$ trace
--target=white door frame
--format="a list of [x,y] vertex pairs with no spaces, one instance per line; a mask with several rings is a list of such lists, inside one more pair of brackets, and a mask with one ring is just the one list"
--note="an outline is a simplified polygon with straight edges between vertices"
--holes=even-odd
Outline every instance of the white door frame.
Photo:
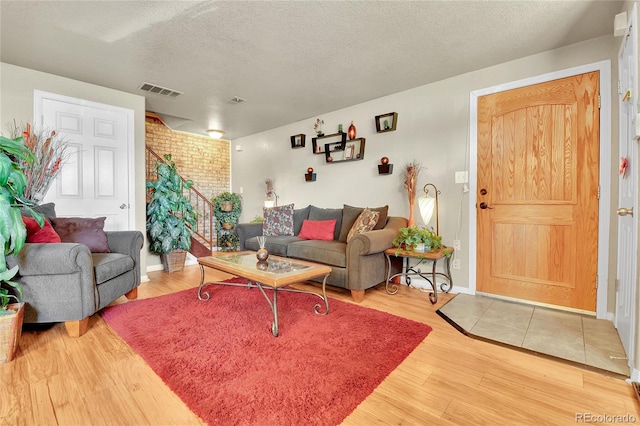
[[[631,140],[631,136],[638,136],[637,101],[632,99],[630,106],[631,111],[624,107],[621,94],[625,89],[629,89],[628,80],[621,77],[632,77],[631,93],[637,93],[638,89],[638,58],[637,5],[634,3],[618,53],[618,99],[619,111],[624,111],[619,114],[619,136],[620,156],[625,150],[629,161],[629,166],[632,171],[629,176],[636,180],[628,182],[634,189],[631,194],[625,191],[625,186],[621,181],[619,192],[619,203],[617,207],[627,207],[628,195],[632,195],[634,212],[638,211],[638,199],[637,195],[638,181],[638,148],[636,140]],[[632,230],[629,241],[631,248],[630,252],[624,252],[630,248],[624,245],[625,239],[623,235],[625,231],[618,227],[618,252],[616,298],[615,318],[614,322],[627,353],[628,364],[632,372],[632,378],[637,379],[638,372],[635,367],[636,324],[637,278],[638,274],[636,257],[638,240],[638,214],[631,216]],[[622,64],[628,59],[632,67],[631,74],[623,75],[625,68]],[[627,38],[632,44],[631,51],[626,50]],[[624,150],[625,142],[630,149]],[[629,276],[623,272],[627,267]],[[631,260],[631,264],[627,265],[626,260]],[[631,55],[625,57],[625,51]],[[624,324],[629,319],[628,327]]]
[[122,113],[126,115],[127,119],[127,171],[128,175],[127,200],[128,207],[127,230],[135,230],[135,202],[133,202],[135,194],[135,157],[134,144],[135,134],[134,111],[130,109],[86,100],[57,94],[42,91],[38,90],[34,90],[34,103],[33,107],[34,115],[34,123],[40,126],[44,125],[43,108],[44,99],[69,103],[82,107],[84,106],[114,112]]
[[[470,137],[469,200],[469,247],[473,248],[477,247],[476,198],[477,188],[477,103],[478,97],[590,72],[599,71],[601,103],[600,114],[600,159],[599,182],[600,188],[598,238],[598,252],[596,317],[600,319],[612,319],[607,316],[607,292],[609,285],[608,280],[609,230],[611,199],[609,188],[611,184],[611,62],[607,60],[524,79],[470,92],[470,112],[469,133]],[[476,294],[476,248],[469,252],[469,289],[472,294]]]

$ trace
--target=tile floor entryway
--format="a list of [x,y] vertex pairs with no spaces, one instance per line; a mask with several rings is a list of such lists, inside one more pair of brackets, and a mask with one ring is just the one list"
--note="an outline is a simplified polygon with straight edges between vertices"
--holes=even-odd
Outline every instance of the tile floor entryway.
[[512,346],[555,357],[585,366],[628,377],[630,373],[624,349],[613,323],[606,320],[600,320],[585,315],[476,295],[459,294],[437,311],[443,318],[464,333],[474,337]]

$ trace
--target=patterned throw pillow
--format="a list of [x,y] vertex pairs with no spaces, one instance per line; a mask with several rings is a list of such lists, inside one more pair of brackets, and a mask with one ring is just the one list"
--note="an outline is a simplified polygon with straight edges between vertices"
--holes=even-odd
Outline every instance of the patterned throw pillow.
[[347,243],[357,234],[373,230],[378,221],[380,215],[380,211],[373,211],[365,208],[355,221],[347,237]]
[[288,205],[269,208],[263,208],[263,215],[264,219],[263,224],[263,236],[294,236],[294,226],[293,222],[294,204],[290,204]]

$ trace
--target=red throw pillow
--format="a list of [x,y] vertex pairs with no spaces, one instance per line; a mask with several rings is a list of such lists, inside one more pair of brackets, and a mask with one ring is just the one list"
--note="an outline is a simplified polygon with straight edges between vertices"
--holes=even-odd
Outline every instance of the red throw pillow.
[[24,217],[23,215],[22,219],[25,224],[27,234],[26,243],[58,243],[62,242],[60,237],[53,228],[50,222],[45,217],[44,222],[44,226],[41,228],[34,218],[30,217]]
[[301,230],[297,237],[310,240],[334,240],[334,232],[337,220],[335,218],[330,220],[320,221],[308,220],[304,220],[302,224]]

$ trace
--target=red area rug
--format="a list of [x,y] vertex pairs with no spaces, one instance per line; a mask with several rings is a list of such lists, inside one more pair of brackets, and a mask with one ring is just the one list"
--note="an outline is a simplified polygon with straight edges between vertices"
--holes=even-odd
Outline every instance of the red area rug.
[[190,409],[210,425],[337,425],[355,409],[414,349],[432,331],[429,326],[371,309],[331,299],[329,314],[325,316],[313,314],[313,307],[321,299],[307,294],[278,292],[279,338],[271,334],[272,312],[259,289],[213,285],[206,288],[211,294],[211,301],[198,301],[196,288],[160,297],[129,302],[104,309],[101,316],[153,369]]

